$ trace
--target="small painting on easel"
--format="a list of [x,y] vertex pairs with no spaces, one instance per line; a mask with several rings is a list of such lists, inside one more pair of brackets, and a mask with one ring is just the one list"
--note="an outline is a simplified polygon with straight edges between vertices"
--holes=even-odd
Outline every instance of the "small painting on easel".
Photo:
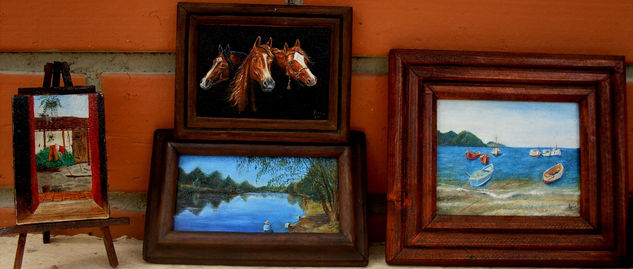
[[105,218],[110,217],[107,202],[107,186],[104,161],[103,99],[100,93],[82,93],[80,94],[63,94],[15,96],[13,100],[14,118],[14,136],[16,179],[16,207],[18,224]]

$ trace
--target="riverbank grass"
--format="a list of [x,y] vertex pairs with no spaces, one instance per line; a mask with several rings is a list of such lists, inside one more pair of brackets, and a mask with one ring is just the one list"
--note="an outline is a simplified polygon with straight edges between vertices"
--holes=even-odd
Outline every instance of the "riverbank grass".
[[325,214],[321,205],[320,202],[314,201],[310,199],[305,199],[301,206],[304,211],[307,214],[303,217],[296,223],[289,227],[289,231],[293,232],[314,233],[338,233],[340,228],[339,227],[339,221],[331,221],[329,217]]

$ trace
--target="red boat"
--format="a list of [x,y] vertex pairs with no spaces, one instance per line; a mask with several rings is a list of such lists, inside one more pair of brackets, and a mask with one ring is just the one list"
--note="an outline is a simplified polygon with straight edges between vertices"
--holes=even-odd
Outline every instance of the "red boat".
[[484,165],[488,164],[490,159],[490,156],[484,153],[485,154],[482,154],[479,158],[481,163]]
[[466,158],[470,160],[478,159],[481,154],[479,151],[475,153],[473,153],[468,150],[467,150],[465,154],[466,154]]

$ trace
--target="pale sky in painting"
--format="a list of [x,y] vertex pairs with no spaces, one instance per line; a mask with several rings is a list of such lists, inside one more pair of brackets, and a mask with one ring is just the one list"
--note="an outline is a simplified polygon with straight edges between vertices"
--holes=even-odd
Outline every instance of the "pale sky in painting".
[[494,137],[498,135],[498,142],[511,147],[550,147],[579,148],[579,115],[577,103],[531,102],[499,101],[457,100],[437,100],[437,127],[440,132],[453,131],[457,133],[466,130],[471,132],[480,138],[483,142],[494,141]]
[[[246,180],[251,184],[255,186],[266,186],[269,180],[279,175],[276,174],[263,174],[257,181],[256,179],[257,171],[248,167],[240,169],[238,164],[246,157],[236,156],[208,156],[184,155],[180,157],[179,165],[184,171],[188,173],[198,167],[205,173],[208,174],[216,170],[220,172],[223,178],[229,175],[235,182],[240,183]],[[307,173],[307,170],[306,170],[303,174]],[[297,177],[297,181],[301,179]]]
[[[57,111],[57,117],[72,117],[89,118],[88,101],[88,95],[84,94],[73,94],[71,95],[56,95],[60,100],[61,106]],[[43,111],[43,107],[40,105],[42,100],[42,95],[38,96],[34,96],[33,99],[34,111],[35,117],[39,117],[39,116]]]

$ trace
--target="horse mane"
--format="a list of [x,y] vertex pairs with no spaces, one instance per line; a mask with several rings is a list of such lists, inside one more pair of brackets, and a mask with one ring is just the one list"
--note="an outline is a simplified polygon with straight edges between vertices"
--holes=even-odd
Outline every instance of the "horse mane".
[[233,106],[237,106],[240,113],[245,109],[248,99],[247,92],[249,80],[248,71],[250,68],[252,53],[249,53],[238,68],[236,74],[234,78],[229,85],[229,89],[231,93],[229,97],[229,101]]
[[245,52],[237,51],[230,50],[228,54],[232,54],[239,55],[246,57],[248,55]]

